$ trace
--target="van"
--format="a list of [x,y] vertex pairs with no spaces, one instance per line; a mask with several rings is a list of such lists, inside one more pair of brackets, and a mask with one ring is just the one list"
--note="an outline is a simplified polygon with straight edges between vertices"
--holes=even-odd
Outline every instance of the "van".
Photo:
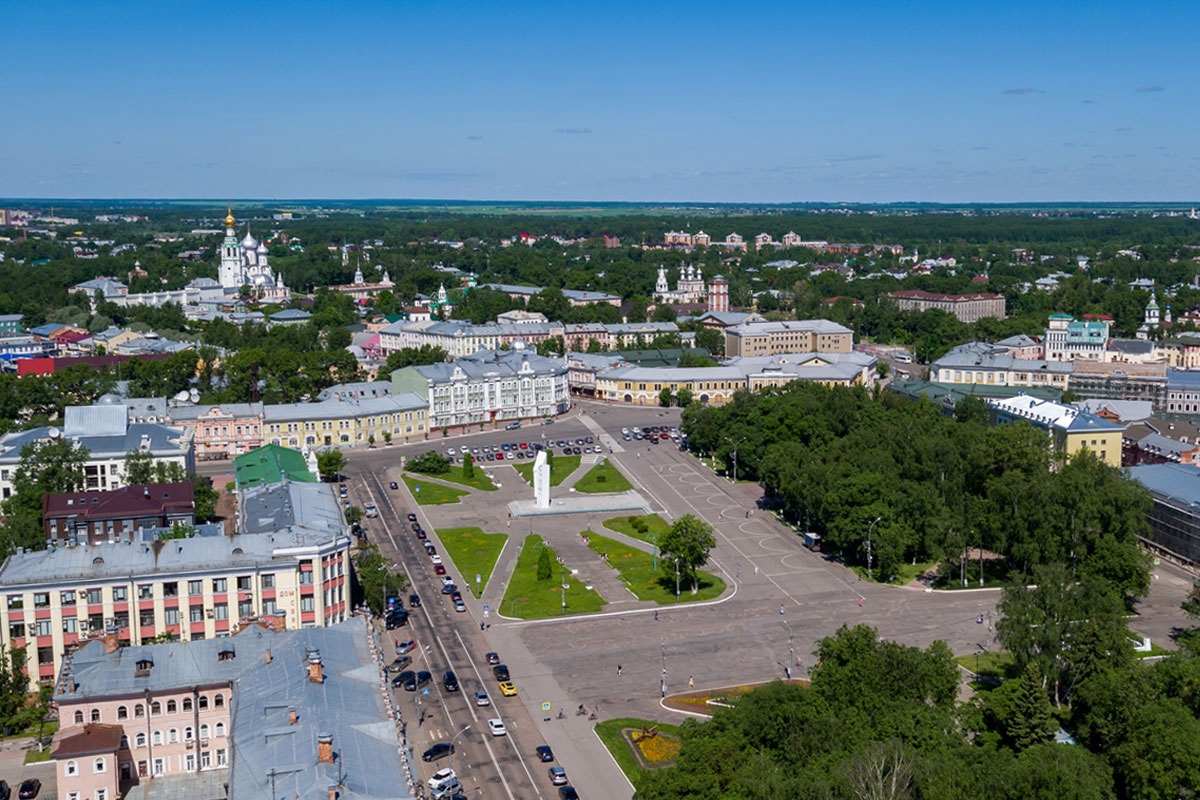
[[913,357],[911,354],[904,352],[898,353],[894,356],[894,360],[898,363],[902,363],[909,364],[913,363]]

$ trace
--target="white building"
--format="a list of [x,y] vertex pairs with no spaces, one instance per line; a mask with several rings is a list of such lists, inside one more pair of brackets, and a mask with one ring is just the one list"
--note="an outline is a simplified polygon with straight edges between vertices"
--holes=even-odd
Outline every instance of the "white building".
[[219,270],[219,282],[224,289],[239,289],[249,286],[259,299],[268,302],[286,302],[290,297],[290,292],[284,284],[282,275],[276,276],[268,262],[269,251],[266,243],[257,241],[248,230],[244,239],[239,242],[236,235],[236,220],[230,211],[225,220],[225,238],[221,246],[221,256]]
[[174,463],[191,472],[194,466],[193,431],[152,423],[130,423],[125,405],[68,407],[65,411],[63,428],[44,427],[10,433],[0,439],[0,499],[6,499],[12,495],[14,474],[20,463],[21,449],[29,444],[64,438],[89,451],[84,466],[86,479],[84,488],[88,490],[109,490],[125,486],[125,460],[131,451],[149,453],[153,460]]

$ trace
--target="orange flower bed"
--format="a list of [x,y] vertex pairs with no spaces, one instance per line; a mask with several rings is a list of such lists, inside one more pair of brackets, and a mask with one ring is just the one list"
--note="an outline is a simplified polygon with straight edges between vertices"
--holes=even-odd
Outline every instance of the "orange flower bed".
[[660,734],[656,736],[640,739],[636,744],[643,758],[649,763],[655,764],[673,760],[678,756],[680,749],[680,741],[677,737]]

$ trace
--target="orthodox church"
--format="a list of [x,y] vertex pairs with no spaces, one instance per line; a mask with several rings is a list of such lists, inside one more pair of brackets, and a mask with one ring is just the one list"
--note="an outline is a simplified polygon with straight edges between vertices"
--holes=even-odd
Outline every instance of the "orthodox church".
[[656,283],[654,297],[655,301],[664,304],[693,304],[706,302],[708,295],[708,290],[703,279],[702,268],[697,268],[690,264],[685,267],[681,265],[675,291],[670,290],[665,267],[660,266]]
[[258,242],[247,229],[246,237],[239,242],[236,235],[237,222],[230,210],[225,220],[225,238],[221,247],[221,256],[218,280],[224,290],[237,292],[243,287],[250,287],[260,301],[278,303],[287,302],[290,298],[290,290],[285,286],[282,275],[275,275],[268,263],[268,248],[265,242]]

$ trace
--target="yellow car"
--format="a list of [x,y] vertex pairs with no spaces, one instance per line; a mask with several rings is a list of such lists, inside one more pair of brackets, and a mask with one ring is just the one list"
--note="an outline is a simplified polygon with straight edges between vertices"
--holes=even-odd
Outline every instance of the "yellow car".
[[506,697],[516,696],[518,694],[514,684],[510,681],[499,682],[499,688],[502,695]]

